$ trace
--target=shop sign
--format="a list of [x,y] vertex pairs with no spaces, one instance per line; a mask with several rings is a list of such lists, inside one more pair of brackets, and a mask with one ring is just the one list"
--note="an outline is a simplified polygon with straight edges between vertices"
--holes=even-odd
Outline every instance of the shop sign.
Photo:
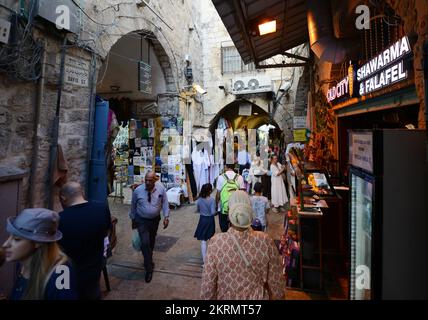
[[140,92],[147,94],[152,94],[152,78],[151,80],[152,74],[152,66],[142,61],[140,61],[138,65],[139,70],[138,71],[138,77],[139,75],[138,82],[138,87]]
[[372,133],[351,133],[350,150],[349,161],[352,165],[366,170],[373,173],[373,137]]
[[343,79],[336,85],[329,89],[327,93],[327,100],[329,103],[337,99],[341,98],[345,96],[352,97],[353,93],[354,81],[354,75],[353,66],[351,63],[348,69],[348,75]]
[[242,116],[251,116],[252,114],[252,105],[250,104],[243,104],[239,106],[239,115]]
[[306,129],[306,116],[294,116],[293,121],[293,128],[296,129]]
[[407,78],[407,72],[404,65],[404,56],[411,52],[410,44],[407,36],[405,36],[395,43],[357,70],[357,80],[360,84],[359,89],[359,95],[365,95],[388,86],[392,84],[403,80]]
[[298,129],[293,131],[294,139],[295,142],[306,142],[307,140],[307,130],[305,129]]
[[64,79],[65,83],[83,87],[89,87],[89,62],[81,59],[82,58],[70,56],[66,56],[64,70]]

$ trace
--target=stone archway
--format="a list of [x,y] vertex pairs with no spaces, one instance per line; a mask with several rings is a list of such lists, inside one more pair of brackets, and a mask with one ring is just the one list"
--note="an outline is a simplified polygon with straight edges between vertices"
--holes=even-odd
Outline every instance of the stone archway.
[[[217,115],[211,120],[209,128],[210,132],[214,132],[217,127],[220,118],[223,117],[228,120],[232,122],[232,127],[235,129],[244,127],[244,126],[248,129],[256,129],[262,125],[271,122],[272,125],[281,130],[282,130],[280,126],[275,119],[270,119],[267,107],[262,107],[255,103],[255,99],[250,101],[245,99],[238,99],[240,100],[235,100],[228,104],[218,111]],[[252,111],[253,115],[247,117],[239,116],[239,104],[252,104]]]

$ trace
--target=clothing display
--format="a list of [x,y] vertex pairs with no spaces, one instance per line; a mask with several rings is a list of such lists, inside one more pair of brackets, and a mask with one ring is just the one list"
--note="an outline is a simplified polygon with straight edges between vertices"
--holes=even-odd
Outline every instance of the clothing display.
[[210,182],[209,177],[209,171],[210,161],[207,149],[197,151],[197,148],[193,148],[192,156],[193,170],[196,184],[197,192],[199,193],[203,185]]
[[272,197],[271,201],[273,206],[277,208],[277,207],[284,206],[288,201],[288,199],[283,179],[282,174],[278,175],[278,173],[282,170],[283,166],[279,163],[276,164],[278,165],[273,165],[272,163],[270,167],[271,173],[271,197]]

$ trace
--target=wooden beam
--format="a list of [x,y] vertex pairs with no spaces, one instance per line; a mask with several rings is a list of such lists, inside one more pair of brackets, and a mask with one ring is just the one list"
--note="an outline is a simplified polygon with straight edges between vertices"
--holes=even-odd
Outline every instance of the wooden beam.
[[259,65],[257,62],[256,66],[256,69],[261,69],[278,68],[295,67],[300,67],[305,66],[309,63],[304,62],[306,63],[289,63],[281,64],[263,65]]

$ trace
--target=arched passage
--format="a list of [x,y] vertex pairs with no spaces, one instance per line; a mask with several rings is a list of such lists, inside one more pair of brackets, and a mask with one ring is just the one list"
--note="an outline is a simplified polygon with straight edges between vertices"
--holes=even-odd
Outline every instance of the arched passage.
[[[268,112],[261,107],[256,104],[244,99],[235,100],[223,107],[211,121],[209,129],[213,133],[217,127],[219,122],[220,118],[223,118],[230,122],[231,125],[234,130],[243,128],[252,129],[256,129],[265,124],[271,124],[277,128],[280,128],[274,119],[270,119]],[[243,116],[239,114],[240,108],[243,105],[251,105],[251,116]]]
[[[171,66],[169,58],[164,48],[153,33],[146,30],[129,32],[119,38],[110,49],[99,72],[97,84],[97,103],[95,115],[94,150],[106,150],[107,188],[110,194],[114,191],[116,196],[122,196],[122,185],[141,184],[147,172],[152,171],[158,172],[155,160],[159,153],[158,146],[159,134],[164,124],[163,111],[172,105],[178,107],[177,97],[164,94],[178,92],[178,87]],[[102,129],[99,133],[100,123],[106,125],[107,133]],[[102,188],[103,182],[97,184],[97,188]],[[102,144],[107,138],[107,148]],[[143,66],[147,72],[142,72]],[[99,172],[105,172],[102,168]]]

